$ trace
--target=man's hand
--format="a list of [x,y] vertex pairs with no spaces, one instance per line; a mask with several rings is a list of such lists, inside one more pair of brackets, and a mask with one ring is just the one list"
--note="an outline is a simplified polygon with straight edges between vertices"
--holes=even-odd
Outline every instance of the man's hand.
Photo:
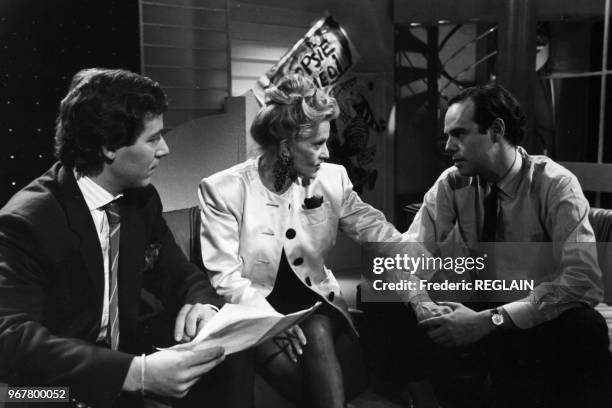
[[184,397],[201,376],[212,369],[225,359],[224,348],[218,347],[203,350],[191,351],[185,351],[163,350],[152,354],[146,357],[144,385],[141,381],[141,372],[143,361],[142,357],[135,357],[130,366],[122,388],[127,391],[139,391],[143,385],[146,393],[150,393],[160,396],[178,398]]
[[307,341],[305,336],[303,332],[299,326],[295,325],[289,329],[281,335],[274,338],[274,342],[281,348],[294,363],[297,363],[297,359],[298,355],[302,355],[303,353],[302,347],[306,345]]
[[424,327],[427,331],[428,336],[436,343],[448,347],[465,345],[473,343],[479,340],[490,333],[495,329],[490,319],[490,315],[489,311],[476,312],[469,308],[459,303],[451,302],[439,302],[440,305],[447,306],[453,310],[449,314],[433,317],[420,321],[419,326]]
[[178,314],[175,322],[174,337],[177,342],[190,342],[204,326],[218,311],[209,305],[196,303],[195,305],[187,304],[182,307]]
[[415,313],[418,321],[420,322],[432,317],[435,317],[450,313],[452,311],[451,307],[441,304],[444,302],[441,302],[438,304],[430,300],[426,301],[415,302],[412,306]]

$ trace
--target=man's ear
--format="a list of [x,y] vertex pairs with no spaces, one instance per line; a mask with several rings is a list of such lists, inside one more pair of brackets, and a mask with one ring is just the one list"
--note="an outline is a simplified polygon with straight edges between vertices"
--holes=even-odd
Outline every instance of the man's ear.
[[494,119],[489,128],[489,130],[491,133],[492,138],[493,142],[498,142],[502,140],[505,135],[505,124],[502,118],[497,118],[495,119]]
[[114,150],[109,150],[106,146],[102,146],[102,151],[103,155],[107,160],[111,162],[115,159],[116,153],[116,151]]

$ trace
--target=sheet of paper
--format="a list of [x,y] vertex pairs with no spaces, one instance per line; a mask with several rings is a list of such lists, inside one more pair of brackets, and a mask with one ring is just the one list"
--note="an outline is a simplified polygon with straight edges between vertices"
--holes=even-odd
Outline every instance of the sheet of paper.
[[225,304],[217,314],[211,319],[191,342],[169,348],[175,350],[195,350],[221,346],[225,348],[226,355],[235,353],[257,345],[285,331],[292,326],[297,324],[313,312],[322,302],[317,302],[313,307],[287,315],[283,315],[276,312],[246,305],[232,304]]

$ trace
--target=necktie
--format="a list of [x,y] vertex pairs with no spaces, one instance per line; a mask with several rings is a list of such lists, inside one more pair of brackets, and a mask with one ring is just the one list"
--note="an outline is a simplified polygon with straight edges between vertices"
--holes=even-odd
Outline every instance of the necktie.
[[484,219],[481,242],[496,242],[497,213],[498,205],[498,195],[499,189],[495,183],[491,187],[491,191],[484,201]]
[[109,322],[107,328],[107,340],[112,350],[117,350],[119,343],[119,324],[118,301],[118,282],[117,284],[120,235],[120,220],[119,205],[115,200],[104,207],[107,217],[109,225],[109,317]]
[[[488,195],[484,199],[484,220],[480,242],[496,242],[498,207],[498,194],[499,190],[497,185],[493,184]],[[484,248],[486,252],[484,253],[487,258],[485,269],[480,271],[473,269],[470,273],[473,281],[481,279],[495,279],[496,275],[496,256],[495,245],[485,245]],[[495,296],[494,291],[480,289],[475,291],[470,302],[474,302],[471,307],[477,310],[482,310],[483,305],[494,300]]]

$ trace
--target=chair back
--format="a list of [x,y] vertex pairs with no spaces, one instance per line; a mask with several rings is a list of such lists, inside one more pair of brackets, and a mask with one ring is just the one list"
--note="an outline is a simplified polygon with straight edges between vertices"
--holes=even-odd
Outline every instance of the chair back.
[[194,263],[202,270],[204,270],[200,246],[200,211],[198,206],[165,212],[163,215],[169,228],[173,234],[176,242],[190,262]]
[[589,220],[593,228],[598,246],[598,259],[602,274],[604,290],[604,301],[609,304],[612,304],[612,209],[591,208],[589,214]]

